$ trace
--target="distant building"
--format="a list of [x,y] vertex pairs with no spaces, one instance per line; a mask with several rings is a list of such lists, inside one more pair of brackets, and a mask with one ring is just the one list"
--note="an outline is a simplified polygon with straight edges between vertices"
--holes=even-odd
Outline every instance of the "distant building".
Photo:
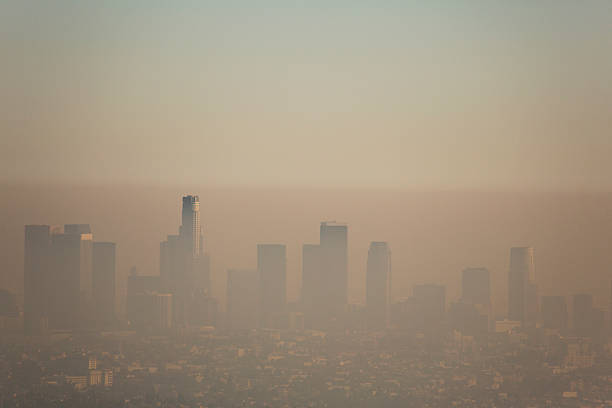
[[568,314],[566,300],[564,296],[543,296],[541,299],[541,308],[542,326],[545,328],[563,330],[567,330],[568,318]]
[[96,316],[96,323],[98,327],[108,327],[113,325],[115,321],[115,297],[116,275],[116,254],[115,250],[116,246],[114,243],[106,242],[93,242],[93,294]]
[[231,329],[252,329],[257,327],[258,309],[259,298],[258,293],[258,278],[257,271],[253,270],[237,270],[233,269],[227,271],[227,294],[226,298],[227,304],[226,308],[227,326]]
[[47,225],[25,225],[25,232],[24,265],[24,327],[26,335],[32,335],[41,334],[47,325],[48,319],[47,308],[48,294],[48,287],[50,276],[50,267],[49,263],[50,259],[50,227]]
[[538,303],[537,287],[535,281],[534,249],[530,247],[517,247],[511,249],[510,260],[510,265],[508,277],[508,319],[512,321],[520,321],[523,326],[534,326],[537,319]]
[[320,226],[320,241],[323,273],[324,280],[320,283],[325,297],[323,300],[331,313],[340,316],[345,309],[348,303],[348,243],[347,239],[348,229],[347,225],[333,222],[322,222]]
[[381,330],[386,328],[389,324],[390,290],[391,292],[391,252],[386,242],[371,242],[368,253],[366,277],[366,325],[369,330]]
[[514,321],[506,319],[502,320],[499,320],[495,322],[495,332],[498,333],[509,333],[521,327],[522,323],[519,321]]
[[51,269],[49,284],[48,310],[49,316],[49,328],[65,330],[91,326],[94,320],[93,291],[93,272],[92,268],[93,244],[91,231],[88,225],[82,224],[69,224],[64,227],[63,233],[59,230],[51,235],[50,265]]
[[286,328],[288,323],[286,312],[286,246],[275,244],[259,244],[257,247],[257,267],[259,282],[259,323],[260,327],[271,328]]
[[199,197],[194,195],[185,195],[182,199],[181,224],[178,235],[169,235],[166,241],[160,243],[160,274],[164,287],[164,291],[174,294],[174,305],[173,310],[175,323],[180,326],[198,325],[198,315],[199,311],[195,310],[200,305],[193,300],[195,296],[200,297],[202,293],[210,295],[210,262],[209,257],[204,251],[203,238],[201,229]]
[[348,300],[348,250],[347,237],[348,229],[346,225],[333,222],[322,222],[320,226],[320,245],[303,245],[303,277],[302,298],[305,314],[305,324],[308,328],[323,329],[339,328],[339,324],[347,310]]

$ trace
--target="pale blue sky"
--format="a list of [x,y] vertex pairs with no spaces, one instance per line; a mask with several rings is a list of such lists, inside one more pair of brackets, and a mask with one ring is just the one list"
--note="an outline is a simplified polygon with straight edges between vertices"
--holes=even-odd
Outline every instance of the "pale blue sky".
[[181,184],[394,187],[424,189],[610,189],[612,127],[612,1],[435,1],[429,2],[381,1],[52,1],[3,0],[0,4],[0,50],[3,56],[0,74],[0,179],[7,181],[94,182],[114,181]]

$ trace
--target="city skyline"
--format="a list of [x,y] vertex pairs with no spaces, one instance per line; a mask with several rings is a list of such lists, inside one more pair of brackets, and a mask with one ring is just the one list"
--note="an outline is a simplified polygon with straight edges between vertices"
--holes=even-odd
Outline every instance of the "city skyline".
[[[67,224],[62,227],[43,225],[26,225],[24,276],[24,329],[26,334],[39,334],[49,330],[95,327],[110,327],[116,325],[116,270],[115,243],[94,242],[90,224]],[[218,309],[217,302],[205,287],[199,286],[198,274],[210,275],[209,266],[204,269],[198,260],[204,256],[198,196],[183,195],[179,234],[174,241],[171,236],[160,245],[160,275],[139,275],[133,270],[128,278],[127,316],[129,325],[133,316],[136,328],[156,320],[156,327],[186,327],[205,324],[214,325],[221,321],[213,315]],[[391,314],[399,311],[415,322],[415,327],[427,330],[430,323],[446,319],[447,307],[452,318],[461,320],[458,327],[473,330],[479,323],[469,321],[472,311],[467,305],[473,305],[477,313],[487,317],[488,327],[501,316],[492,314],[489,269],[468,267],[462,270],[462,295],[456,299],[448,299],[445,285],[430,283],[413,285],[411,297],[403,296],[399,302],[392,302],[391,293],[392,284],[391,255],[387,242],[372,241],[368,251],[364,327],[370,330],[385,330],[393,320]],[[303,283],[298,311],[303,315],[303,327],[328,330],[343,320],[349,304],[346,294],[349,286],[347,265],[348,243],[347,238],[348,224],[324,221],[320,225],[320,244],[303,244]],[[226,279],[226,325],[233,326],[231,315],[238,321],[237,327],[286,328],[296,322],[286,295],[286,246],[282,244],[257,244],[257,266],[253,270],[228,269]],[[535,267],[535,250],[531,247],[512,247],[510,251],[507,286],[509,301],[505,320],[518,322],[523,329],[540,325],[565,330],[569,326],[565,296],[542,296],[538,294]],[[573,293],[571,329],[584,336],[590,336],[605,328],[611,312],[593,307],[593,294]],[[152,306],[154,310],[162,308],[161,315],[147,315]],[[145,282],[157,278],[153,286]],[[143,283],[134,283],[139,278]]]
[[[397,258],[400,261],[396,264],[401,266],[397,272],[398,281],[397,279],[396,290],[400,287],[404,294],[416,283],[434,282],[446,284],[453,298],[459,297],[460,293],[459,282],[452,276],[456,276],[456,271],[463,269],[467,266],[476,264],[487,265],[492,265],[491,285],[491,289],[494,296],[494,305],[498,305],[495,310],[497,314],[504,313],[506,308],[504,305],[504,293],[506,290],[506,277],[504,271],[508,266],[506,256],[501,252],[508,248],[503,248],[504,245],[498,245],[496,249],[495,246],[489,245],[491,253],[482,252],[480,257],[471,256],[461,261],[461,260],[467,252],[457,253],[453,256],[457,257],[455,262],[456,266],[451,270],[447,267],[443,268],[449,271],[442,274],[435,274],[432,276],[438,276],[434,279],[425,279],[419,276],[419,266],[416,270],[414,265],[406,268],[405,259],[402,263],[402,258],[406,259],[404,255],[411,254],[413,245],[406,246],[405,238],[396,238],[392,240],[400,251]],[[354,282],[358,282],[365,278],[365,268],[367,249],[364,245],[360,244],[360,240],[367,237],[359,238],[359,235],[351,234],[357,236],[353,240],[352,250],[349,253],[349,261],[351,279],[352,283],[349,281],[349,288],[352,293],[351,302],[365,303],[365,284],[363,295],[356,295]],[[289,300],[295,300],[299,299],[299,290],[293,289],[296,282],[295,274],[297,270],[301,274],[301,265],[295,269],[295,262],[301,262],[301,251],[297,245],[301,245],[300,241],[297,241],[293,238],[287,242],[290,256],[288,258],[288,280],[287,295]],[[125,267],[130,268],[133,266],[137,266],[141,273],[149,274],[153,274],[157,273],[158,266],[155,265],[155,259],[149,255],[140,259],[133,263],[131,262],[127,264],[123,260],[127,251],[119,252],[118,259],[118,274],[125,277]],[[213,291],[217,297],[223,298],[223,293],[224,289],[219,290],[219,285],[222,278],[221,274],[228,268],[236,266],[239,267],[246,267],[253,266],[254,259],[244,262],[244,257],[241,255],[236,259],[243,259],[243,261],[236,263],[227,263],[219,268],[219,256],[211,260],[213,267],[212,271],[213,281]],[[549,274],[555,270],[550,269],[549,261],[544,263],[544,267],[542,267],[542,257],[540,257],[540,263],[539,272],[549,277],[544,279],[544,290],[543,295],[552,295],[562,293],[569,296],[573,293],[569,289],[562,289],[551,290],[551,283],[556,283],[563,282],[553,279]],[[236,248],[243,253],[247,253],[253,250],[248,248],[250,245],[254,245],[258,242],[253,240],[253,234],[248,229],[242,231],[252,238],[244,239],[233,234],[234,237],[245,242]],[[601,303],[606,292],[597,292],[601,288],[601,284],[597,285],[579,287],[581,291],[596,293],[600,293],[596,297],[596,301],[600,307],[607,307],[606,304]],[[105,240],[115,240],[111,229],[107,229],[106,235],[102,238]],[[539,242],[538,247],[546,250],[545,253],[550,251],[545,248],[549,245],[540,238],[535,242]],[[142,268],[143,261],[153,261],[154,269]],[[131,242],[128,247],[127,254],[137,248],[139,244],[135,242]],[[213,235],[209,234],[208,239],[214,244],[216,231],[218,231],[218,227],[213,227]],[[282,241],[283,233],[277,233],[269,237],[274,237],[273,241]],[[122,293],[121,284],[119,284],[118,291],[120,299],[124,296]],[[422,244],[417,241],[413,241],[415,245],[414,248],[418,248]],[[439,230],[440,236],[444,236],[448,233],[443,230]],[[584,282],[588,282],[595,275],[589,275]],[[565,274],[561,279],[566,279],[571,278],[571,275]],[[125,245],[125,241],[117,240],[120,246]],[[213,223],[219,221],[207,215]],[[364,271],[363,279],[360,276],[360,268]],[[510,241],[507,245],[515,244],[520,242],[514,241]],[[423,255],[417,255],[417,260],[423,259]],[[406,278],[410,279],[412,282],[406,285]],[[19,253],[22,248],[16,248],[15,252]],[[295,235],[292,233],[286,232],[287,236]],[[494,258],[490,256],[496,252],[498,253]],[[534,223],[534,227],[541,228],[541,227]],[[217,244],[216,252],[219,253],[219,248]],[[210,199],[215,199],[215,196],[210,196]],[[451,208],[453,205],[449,203],[448,207]],[[381,237],[374,231],[375,236]],[[314,218],[311,222],[318,222]],[[355,219],[354,215],[348,218]],[[169,230],[177,228],[168,227]],[[116,227],[121,231],[121,226]],[[430,266],[440,265],[435,263]],[[80,215],[81,219],[86,215]],[[106,225],[110,226],[112,225],[106,222]],[[357,225],[362,229],[363,225]],[[152,249],[157,252],[160,249]],[[367,240],[364,244],[369,245]],[[397,297],[401,293],[396,293]],[[481,258],[486,261],[480,261]],[[249,240],[252,244],[248,244]],[[247,244],[246,248],[243,244]],[[435,250],[434,246],[431,250]],[[449,259],[451,263],[454,261]],[[41,221],[46,221],[42,218]],[[366,222],[365,226],[369,225]],[[568,255],[573,252],[568,252]],[[426,268],[431,268],[427,265]],[[17,293],[21,292],[18,289]]]

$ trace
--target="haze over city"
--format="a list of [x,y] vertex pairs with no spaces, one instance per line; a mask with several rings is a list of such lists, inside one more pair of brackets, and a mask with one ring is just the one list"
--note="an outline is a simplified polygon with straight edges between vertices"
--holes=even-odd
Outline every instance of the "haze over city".
[[6,0],[0,4],[0,275],[0,406],[244,407],[251,406],[612,407],[612,115],[612,2],[596,0],[580,3],[565,0],[533,2],[440,1],[246,1],[101,2]]

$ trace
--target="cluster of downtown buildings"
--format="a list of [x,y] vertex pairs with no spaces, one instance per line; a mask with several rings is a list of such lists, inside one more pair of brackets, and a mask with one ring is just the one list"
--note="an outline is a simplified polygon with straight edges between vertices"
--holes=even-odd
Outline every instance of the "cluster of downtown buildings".
[[131,272],[128,278],[125,323],[117,319],[115,294],[116,266],[115,243],[94,241],[90,225],[76,224],[62,226],[30,225],[25,226],[24,297],[23,326],[26,334],[35,335],[51,331],[82,329],[106,330],[120,328],[153,331],[209,326],[231,329],[311,329],[324,331],[352,329],[380,331],[390,327],[411,329],[432,333],[442,329],[453,329],[467,335],[477,336],[489,332],[542,327],[594,338],[604,334],[606,325],[605,310],[594,308],[591,294],[576,294],[573,298],[573,325],[568,325],[568,307],[564,296],[539,296],[535,279],[534,252],[531,247],[511,248],[508,276],[508,311],[506,320],[495,320],[492,314],[489,271],[485,268],[467,268],[462,273],[462,297],[447,307],[445,287],[433,284],[415,285],[412,296],[391,302],[391,251],[387,242],[371,242],[368,253],[366,281],[366,304],[362,307],[348,304],[348,226],[333,222],[322,222],[320,226],[320,243],[303,245],[301,300],[295,304],[286,301],[286,246],[279,244],[257,244],[257,267],[250,270],[228,269],[225,315],[223,319],[215,298],[211,296],[210,259],[204,248],[198,196],[187,195],[182,198],[182,216],[178,234],[169,236],[160,246],[160,274],[155,276]]

